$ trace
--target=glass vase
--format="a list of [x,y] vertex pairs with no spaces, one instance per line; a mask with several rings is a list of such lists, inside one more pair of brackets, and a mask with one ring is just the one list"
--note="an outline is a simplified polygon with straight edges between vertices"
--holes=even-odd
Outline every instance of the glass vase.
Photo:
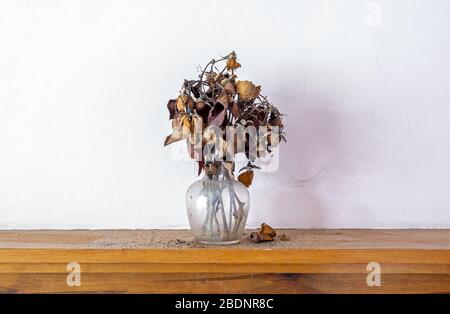
[[245,226],[248,214],[250,202],[250,196],[246,186],[232,177],[222,162],[214,164],[214,172],[205,175],[202,179],[195,182],[189,187],[186,193],[186,205],[191,231],[196,241],[207,244],[232,244],[240,242]]

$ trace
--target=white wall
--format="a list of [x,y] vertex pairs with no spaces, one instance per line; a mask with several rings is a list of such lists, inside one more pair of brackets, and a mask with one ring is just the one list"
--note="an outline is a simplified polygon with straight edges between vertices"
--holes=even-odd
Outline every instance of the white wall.
[[165,106],[168,98],[176,96],[183,79],[197,76],[196,66],[235,49],[243,66],[239,76],[262,84],[264,93],[288,115],[285,121],[289,141],[281,150],[281,167],[276,173],[257,174],[251,190],[252,204],[249,226],[265,222],[278,227],[327,228],[367,227],[374,228],[450,228],[450,2],[446,0],[420,1],[376,1],[374,6],[363,0],[317,1],[198,1],[23,1],[0,1],[0,228],[170,228],[187,226],[183,194],[195,177],[192,162],[173,162],[171,149],[161,146],[170,129]]

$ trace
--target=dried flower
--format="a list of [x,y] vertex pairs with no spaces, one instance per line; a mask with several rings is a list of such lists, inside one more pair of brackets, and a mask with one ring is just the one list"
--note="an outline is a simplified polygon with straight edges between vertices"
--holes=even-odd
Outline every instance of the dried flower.
[[256,86],[250,81],[237,81],[236,84],[236,89],[240,99],[245,100],[252,100],[256,98],[259,95],[261,88],[260,86]]
[[226,65],[227,70],[234,70],[242,66],[241,65],[241,64],[237,62],[237,57],[234,51],[231,54],[230,52],[229,58]]

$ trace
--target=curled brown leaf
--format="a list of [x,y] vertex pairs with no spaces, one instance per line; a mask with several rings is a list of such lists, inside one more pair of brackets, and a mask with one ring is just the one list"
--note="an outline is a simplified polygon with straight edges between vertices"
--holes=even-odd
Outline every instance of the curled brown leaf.
[[185,139],[189,136],[190,132],[190,123],[189,119],[187,115],[182,115],[182,116],[175,119],[172,122],[173,133],[165,138],[164,146],[166,146],[172,143]]
[[248,170],[242,173],[238,176],[238,181],[239,181],[245,185],[247,187],[249,187],[251,184],[254,176],[254,172],[252,170]]
[[167,104],[167,106],[169,113],[169,119],[174,119],[176,115],[177,111],[177,104],[176,106],[177,100],[174,99],[170,99]]
[[225,90],[222,90],[222,91],[217,98],[216,101],[224,106],[225,110],[228,106],[228,96]]

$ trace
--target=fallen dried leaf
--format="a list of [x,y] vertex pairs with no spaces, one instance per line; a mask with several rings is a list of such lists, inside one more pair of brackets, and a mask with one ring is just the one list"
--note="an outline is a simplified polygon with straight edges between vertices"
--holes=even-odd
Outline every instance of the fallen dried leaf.
[[250,235],[251,240],[256,243],[268,241],[272,241],[275,239],[268,235],[264,235],[258,232],[252,232]]
[[271,227],[265,223],[262,223],[261,226],[260,233],[264,235],[267,235],[273,238],[274,237],[276,236],[276,231]]
[[250,239],[256,243],[260,242],[269,241],[273,241],[275,236],[276,236],[276,231],[268,225],[264,223],[261,226],[260,230],[257,232],[252,232],[250,236]]

